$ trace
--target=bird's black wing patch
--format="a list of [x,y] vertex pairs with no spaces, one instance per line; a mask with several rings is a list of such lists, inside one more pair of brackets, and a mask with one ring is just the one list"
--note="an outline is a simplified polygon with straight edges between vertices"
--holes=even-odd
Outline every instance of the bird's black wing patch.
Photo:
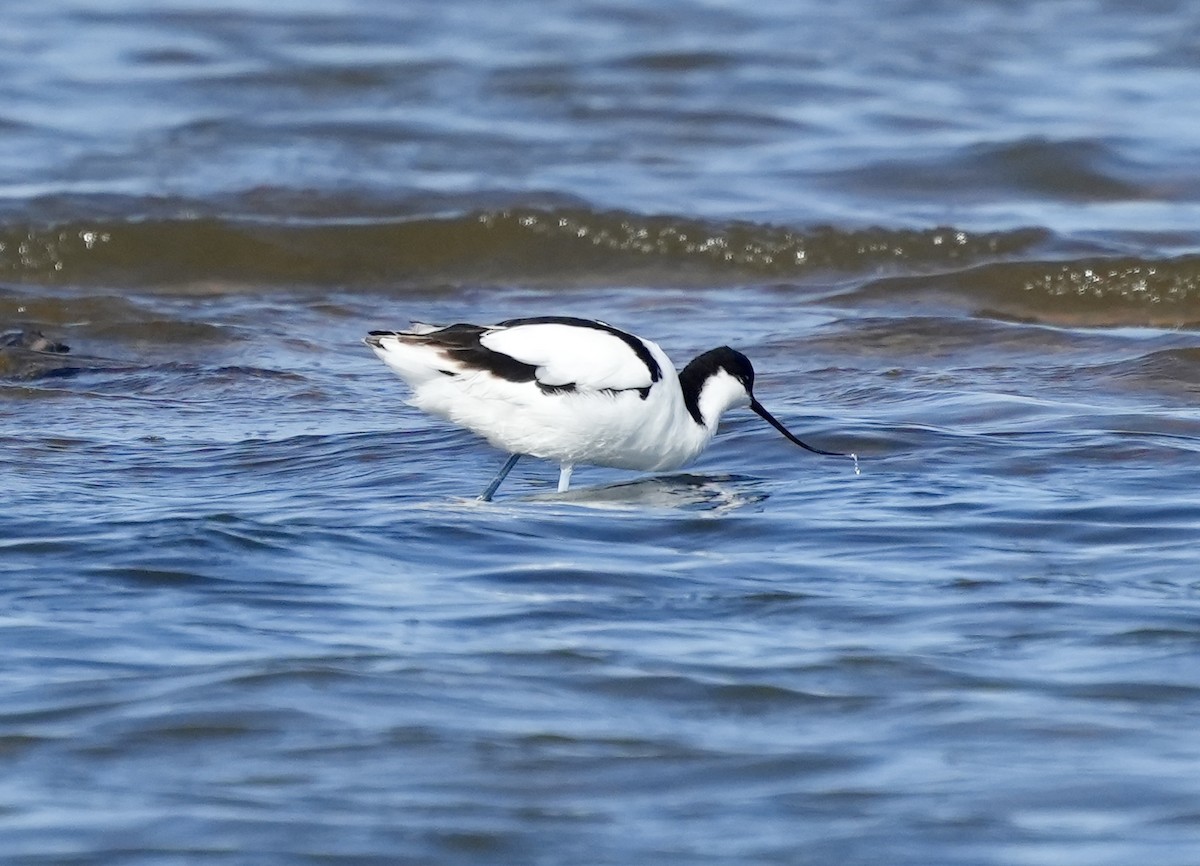
[[422,336],[422,340],[439,347],[447,357],[470,369],[485,372],[511,382],[528,382],[536,380],[536,367],[518,360],[508,355],[488,349],[480,343],[479,336],[491,329],[471,324],[454,324]]

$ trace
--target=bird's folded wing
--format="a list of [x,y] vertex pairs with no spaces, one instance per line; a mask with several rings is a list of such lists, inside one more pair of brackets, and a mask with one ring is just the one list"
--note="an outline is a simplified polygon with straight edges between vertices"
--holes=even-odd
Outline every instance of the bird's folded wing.
[[653,383],[651,371],[629,344],[616,335],[604,330],[553,323],[522,324],[488,331],[481,335],[480,342],[484,347],[535,367],[537,381],[547,386],[563,386],[572,385],[581,390],[620,390],[649,388]]

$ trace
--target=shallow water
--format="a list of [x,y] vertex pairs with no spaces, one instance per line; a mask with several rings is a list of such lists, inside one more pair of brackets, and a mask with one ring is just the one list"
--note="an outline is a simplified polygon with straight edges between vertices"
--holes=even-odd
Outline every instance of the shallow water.
[[[43,334],[67,353],[0,344],[0,653],[0,845],[13,863],[485,863],[1194,864],[1200,856],[1200,572],[1194,546],[1200,519],[1200,285],[1196,17],[1186,4],[1055,3],[737,4],[719,2],[514,4],[235,2],[210,11],[190,4],[74,0],[9,9],[0,38],[0,334]],[[552,313],[598,317],[657,340],[680,366],[702,349],[729,342],[756,362],[758,398],[809,443],[859,454],[862,466],[800,452],[749,413],[732,413],[702,459],[678,473],[648,476],[580,466],[568,494],[555,494],[556,467],[522,460],[492,504],[473,502],[504,456],[405,406],[403,388],[359,341],[370,328]]]

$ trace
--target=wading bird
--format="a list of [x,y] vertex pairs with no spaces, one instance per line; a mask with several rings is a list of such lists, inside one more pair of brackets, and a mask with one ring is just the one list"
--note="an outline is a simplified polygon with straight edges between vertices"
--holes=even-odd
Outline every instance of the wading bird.
[[658,345],[600,321],[568,317],[533,317],[507,320],[491,326],[457,324],[441,327],[414,322],[409,331],[371,331],[364,341],[413,390],[411,405],[472,431],[511,456],[478,499],[489,501],[522,454],[552,460],[560,464],[559,492],[567,491],[574,465],[587,464],[643,471],[675,470],[697,457],[713,438],[722,414],[733,407],[748,406],[795,444],[818,455],[854,456],[810,447],[787,430],[753,395],[754,369],[746,356],[724,345],[695,357],[679,374]]

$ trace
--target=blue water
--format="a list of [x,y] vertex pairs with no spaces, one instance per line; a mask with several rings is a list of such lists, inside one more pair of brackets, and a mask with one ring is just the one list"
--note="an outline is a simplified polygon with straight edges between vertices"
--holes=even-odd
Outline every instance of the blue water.
[[[0,31],[0,617],[0,860],[17,864],[329,863],[750,864],[1167,864],[1200,863],[1200,582],[1195,542],[1200,521],[1200,277],[1194,48],[1200,21],[1187,4],[1023,3],[519,3],[158,3],[78,0],[14,6]],[[543,314],[595,316],[658,341],[677,364],[726,342],[754,360],[758,399],[808,443],[859,454],[862,466],[797,450],[750,413],[733,413],[694,466],[657,476],[579,466],[568,494],[556,494],[557,466],[523,459],[490,505],[473,500],[505,458],[471,436],[404,405],[405,389],[359,341],[368,329]],[[67,354],[11,345],[37,332],[71,347]]]

